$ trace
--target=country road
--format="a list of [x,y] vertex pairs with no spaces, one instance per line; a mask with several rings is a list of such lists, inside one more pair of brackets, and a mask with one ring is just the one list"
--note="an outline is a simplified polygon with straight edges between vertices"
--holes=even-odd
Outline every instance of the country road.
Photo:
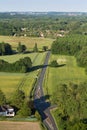
[[34,99],[34,104],[36,108],[39,112],[42,118],[44,124],[48,130],[58,130],[56,126],[55,122],[50,112],[50,108],[51,104],[48,102],[46,102],[46,97],[43,92],[43,88],[42,87],[45,74],[47,66],[48,66],[48,61],[50,56],[50,52],[49,50],[46,56],[44,64],[40,75],[37,81],[37,83],[35,87],[36,89],[35,88]]

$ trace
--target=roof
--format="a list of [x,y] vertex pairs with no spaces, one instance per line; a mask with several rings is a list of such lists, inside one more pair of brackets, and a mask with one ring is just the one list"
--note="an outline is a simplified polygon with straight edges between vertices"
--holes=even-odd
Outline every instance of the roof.
[[0,106],[0,112],[4,112],[8,110],[9,109],[14,109],[9,105],[2,105],[4,106]]

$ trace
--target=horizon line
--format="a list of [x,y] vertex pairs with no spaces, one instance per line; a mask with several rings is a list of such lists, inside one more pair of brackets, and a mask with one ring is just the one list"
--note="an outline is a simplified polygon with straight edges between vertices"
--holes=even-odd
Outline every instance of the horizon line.
[[29,12],[34,13],[32,12],[43,13],[53,12],[58,13],[87,13],[87,11],[0,11],[0,13],[4,13],[9,12],[7,13],[14,12],[16,13],[17,12],[21,13],[19,12],[25,12],[23,13]]

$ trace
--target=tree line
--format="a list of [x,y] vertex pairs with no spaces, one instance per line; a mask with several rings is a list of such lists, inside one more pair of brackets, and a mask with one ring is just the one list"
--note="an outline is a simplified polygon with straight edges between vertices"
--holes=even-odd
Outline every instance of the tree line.
[[9,63],[3,60],[0,60],[0,71],[3,72],[17,72],[24,73],[28,72],[31,68],[32,66],[32,62],[30,58],[28,57],[24,57],[26,58],[22,58],[17,61],[13,63]]
[[[11,45],[8,43],[1,42],[0,45],[0,55],[10,55],[14,54],[14,50],[13,50]],[[23,45],[19,42],[17,49],[18,53],[21,53],[23,52],[28,48],[24,45]]]

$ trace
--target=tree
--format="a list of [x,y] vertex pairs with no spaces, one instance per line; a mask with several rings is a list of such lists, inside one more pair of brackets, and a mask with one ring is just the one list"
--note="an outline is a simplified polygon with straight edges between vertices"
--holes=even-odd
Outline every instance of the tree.
[[0,43],[0,55],[8,55],[12,54],[13,51],[12,50],[11,44],[10,46],[8,43],[1,42],[3,43]]
[[30,58],[31,57],[25,57],[19,61],[23,62],[26,67],[31,68],[32,66],[32,62]]
[[11,55],[13,51],[12,50],[11,44],[10,46],[8,43],[5,43],[5,55]]
[[3,43],[5,42],[1,43],[1,54],[4,55],[5,55],[5,43]]
[[77,56],[76,59],[77,57],[77,61],[78,65],[83,66],[81,67],[86,67],[87,65],[87,46],[84,46]]
[[12,103],[12,104],[18,108],[21,108],[24,102],[25,96],[24,92],[23,91],[18,89],[19,90],[15,90],[17,91],[13,94]]
[[26,48],[27,49],[25,45],[21,45],[21,42],[19,42],[17,49],[19,53],[25,52]]
[[59,66],[56,60],[53,60],[50,64],[51,67],[58,67]]
[[34,52],[38,52],[37,43],[35,43],[35,45],[33,49]]
[[22,117],[26,117],[31,115],[31,109],[29,107],[27,102],[24,102],[20,110],[18,111],[18,115],[20,115]]
[[3,92],[0,90],[0,106],[3,105],[7,104],[6,103],[6,98]]
[[49,46],[43,46],[42,50],[45,51],[47,51],[48,47]]

